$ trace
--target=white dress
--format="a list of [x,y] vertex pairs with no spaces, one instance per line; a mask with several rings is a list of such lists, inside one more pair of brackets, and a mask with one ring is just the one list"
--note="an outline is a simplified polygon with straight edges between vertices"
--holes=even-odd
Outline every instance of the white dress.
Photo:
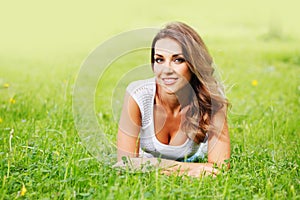
[[158,157],[175,160],[184,160],[188,162],[191,162],[199,158],[203,158],[207,153],[207,136],[203,143],[197,144],[189,138],[181,145],[177,146],[167,145],[160,142],[157,138],[155,134],[154,127],[154,119],[153,115],[154,105],[154,100],[156,89],[156,85],[155,78],[150,78],[152,79],[141,80],[133,82],[127,87],[127,92],[131,95],[138,105],[141,113],[142,121],[142,126],[140,130],[140,143],[139,156],[149,158],[154,157]]

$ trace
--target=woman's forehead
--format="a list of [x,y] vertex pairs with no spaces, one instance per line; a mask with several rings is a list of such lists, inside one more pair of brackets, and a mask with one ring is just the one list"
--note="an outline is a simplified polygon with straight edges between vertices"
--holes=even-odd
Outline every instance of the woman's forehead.
[[155,54],[182,54],[182,49],[178,42],[172,39],[168,38],[163,38],[158,40],[155,45]]

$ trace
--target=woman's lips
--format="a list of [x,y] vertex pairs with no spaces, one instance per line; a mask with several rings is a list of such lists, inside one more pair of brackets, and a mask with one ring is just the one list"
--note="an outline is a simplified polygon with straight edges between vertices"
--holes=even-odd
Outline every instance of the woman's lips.
[[162,78],[163,83],[166,85],[171,85],[175,83],[176,83],[176,82],[178,78]]

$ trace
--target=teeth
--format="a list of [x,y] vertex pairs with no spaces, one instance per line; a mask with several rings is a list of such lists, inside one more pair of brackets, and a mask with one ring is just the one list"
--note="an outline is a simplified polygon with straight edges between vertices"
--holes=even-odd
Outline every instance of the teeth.
[[164,83],[167,84],[171,84],[175,83],[176,79],[174,78],[167,78],[163,79]]

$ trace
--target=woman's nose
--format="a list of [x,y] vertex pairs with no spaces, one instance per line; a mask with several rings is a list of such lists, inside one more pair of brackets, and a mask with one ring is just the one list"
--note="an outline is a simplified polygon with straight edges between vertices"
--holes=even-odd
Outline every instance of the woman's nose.
[[168,65],[164,65],[162,71],[165,73],[173,73],[174,71],[171,65],[172,64],[166,64]]

